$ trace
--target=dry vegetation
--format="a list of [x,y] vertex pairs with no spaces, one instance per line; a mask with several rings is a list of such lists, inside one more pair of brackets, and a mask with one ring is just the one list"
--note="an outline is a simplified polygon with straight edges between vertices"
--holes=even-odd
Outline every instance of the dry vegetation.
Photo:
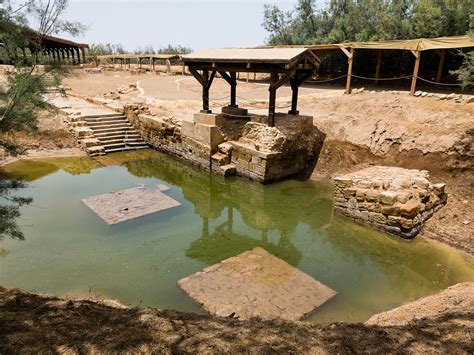
[[135,308],[131,309],[89,300],[75,301],[30,294],[17,290],[11,290],[0,287],[0,353],[132,353],[266,353],[312,353],[316,354],[335,353],[398,353],[469,354],[473,352],[472,337],[473,312],[467,311],[448,311],[431,318],[417,320],[401,325],[385,327],[375,325],[349,324],[314,325],[302,322],[266,321],[255,319],[245,321],[146,308],[142,309]]

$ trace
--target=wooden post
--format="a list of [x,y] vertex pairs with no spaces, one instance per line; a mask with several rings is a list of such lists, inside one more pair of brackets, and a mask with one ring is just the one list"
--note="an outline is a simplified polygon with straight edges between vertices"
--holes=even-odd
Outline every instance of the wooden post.
[[412,49],[411,53],[412,52],[416,59],[415,58],[415,62],[412,80],[410,92],[410,95],[413,96],[415,92],[417,79],[419,68],[421,56],[421,52],[419,51],[413,51]]
[[246,81],[248,84],[249,80],[249,74],[251,73],[247,72]]
[[279,78],[277,72],[272,72],[271,75],[270,85],[269,92],[269,109],[268,122],[268,126],[273,127],[274,127],[275,123],[275,119],[276,99],[276,88],[273,88],[273,85],[277,82]]
[[182,74],[184,77],[185,73],[185,65],[183,62],[182,69]]
[[341,47],[341,50],[345,53],[348,58],[348,70],[346,83],[346,87],[345,94],[350,94],[351,90],[351,82],[352,70],[354,54],[355,51],[353,47],[352,49],[351,47],[350,52],[346,49],[347,48]]
[[375,84],[377,85],[379,81],[380,75],[381,62],[382,56],[382,52],[381,50],[377,50],[377,63],[376,63]]
[[211,113],[211,111],[209,109],[209,88],[208,84],[209,80],[209,71],[207,70],[203,70],[203,75],[202,73],[204,83],[203,88],[203,96],[202,94],[203,102],[203,108],[201,112],[206,113]]
[[82,48],[80,49],[82,54],[83,63],[86,64],[87,64],[86,61],[85,48],[80,47]]
[[291,84],[292,94],[292,98],[291,109],[288,113],[292,115],[298,115],[299,113],[297,109],[298,95],[298,89],[299,87],[295,79],[290,82]]
[[80,65],[81,63],[80,52],[78,47],[75,47],[76,52],[77,56],[77,64]]
[[228,106],[233,107],[238,107],[236,103],[236,87],[237,83],[236,78],[236,73],[234,72],[230,72],[230,76],[233,82],[231,85],[231,90],[230,105]]
[[167,74],[170,74],[171,72],[171,64],[169,59],[166,59]]
[[440,58],[437,72],[436,81],[438,83],[440,83],[442,76],[443,69],[444,65],[445,57],[445,49],[440,49],[442,50],[438,50],[437,52]]
[[253,80],[256,81],[256,72],[254,72],[254,76]]

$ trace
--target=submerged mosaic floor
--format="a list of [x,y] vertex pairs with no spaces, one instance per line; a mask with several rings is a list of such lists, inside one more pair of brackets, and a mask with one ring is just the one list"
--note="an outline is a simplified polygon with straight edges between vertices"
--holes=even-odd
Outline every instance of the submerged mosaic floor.
[[165,185],[161,184],[155,187],[151,187],[141,186],[134,188],[112,192],[82,199],[84,203],[108,224],[114,224],[126,221],[150,214],[181,205],[179,202],[168,196],[162,192],[169,188]]
[[281,318],[289,320],[299,320],[336,295],[336,292],[308,275],[269,253],[262,248],[258,247],[227,259],[192,275],[178,281],[178,285],[192,298],[200,304],[211,314],[225,317],[232,316],[241,319],[256,317],[267,319]]

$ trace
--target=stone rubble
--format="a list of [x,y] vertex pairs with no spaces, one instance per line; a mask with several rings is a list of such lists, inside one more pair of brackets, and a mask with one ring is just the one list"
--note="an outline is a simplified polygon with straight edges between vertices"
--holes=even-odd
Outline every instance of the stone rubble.
[[409,239],[417,235],[421,229],[424,222],[447,203],[447,196],[445,192],[445,184],[433,184],[428,180],[429,176],[427,171],[412,170],[395,167],[375,166],[334,178],[335,192],[335,211],[359,222],[371,225],[380,230]]

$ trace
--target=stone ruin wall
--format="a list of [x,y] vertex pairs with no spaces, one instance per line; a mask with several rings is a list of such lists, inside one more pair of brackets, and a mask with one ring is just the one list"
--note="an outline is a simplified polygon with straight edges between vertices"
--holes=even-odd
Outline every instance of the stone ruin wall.
[[371,225],[380,230],[409,239],[417,235],[421,229],[424,222],[432,216],[435,212],[446,204],[447,198],[445,191],[445,184],[432,184],[428,179],[428,171],[411,170],[393,167],[375,166],[353,173],[334,178],[335,192],[335,210],[340,213],[356,221]]
[[153,116],[135,106],[126,106],[124,110],[125,115],[147,143],[159,150],[171,155],[184,159],[203,168],[225,176],[232,175],[239,175],[263,183],[267,183],[312,172],[318,158],[325,136],[313,126],[312,117],[308,116],[300,116],[280,115],[276,117],[275,127],[269,127],[264,123],[260,123],[262,116],[244,116],[237,118],[232,115],[195,113],[193,121],[178,122],[172,119]]

